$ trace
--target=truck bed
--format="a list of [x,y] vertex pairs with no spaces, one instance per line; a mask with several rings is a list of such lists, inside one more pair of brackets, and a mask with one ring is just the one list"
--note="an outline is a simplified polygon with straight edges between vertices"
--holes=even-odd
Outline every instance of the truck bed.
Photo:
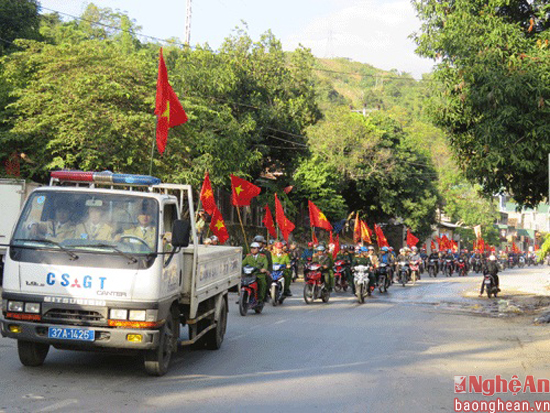
[[196,308],[199,303],[228,289],[239,284],[241,277],[242,247],[209,246],[199,245],[194,287],[192,284],[193,276],[193,245],[183,249],[184,260],[183,279],[181,299],[181,303],[191,305],[190,313],[190,317],[194,317],[196,313]]

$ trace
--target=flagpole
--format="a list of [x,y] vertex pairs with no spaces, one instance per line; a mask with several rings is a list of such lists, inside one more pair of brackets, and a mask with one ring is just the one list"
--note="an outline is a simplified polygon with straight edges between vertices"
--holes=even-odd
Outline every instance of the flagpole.
[[241,216],[240,211],[240,207],[236,206],[236,207],[238,214],[239,221],[241,226],[245,243],[246,247],[247,245],[247,250],[250,252],[248,243]]
[[149,171],[149,175],[152,175],[153,162],[154,154],[154,149],[156,141],[156,134],[158,126],[158,120],[157,123],[155,130],[155,136],[152,143],[151,154],[150,167]]

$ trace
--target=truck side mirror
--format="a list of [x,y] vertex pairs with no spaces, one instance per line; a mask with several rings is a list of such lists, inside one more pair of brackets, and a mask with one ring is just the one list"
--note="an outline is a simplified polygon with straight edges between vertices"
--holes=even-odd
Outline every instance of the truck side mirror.
[[176,248],[181,247],[185,248],[189,245],[190,233],[191,226],[189,221],[179,220],[174,220],[172,228],[172,246]]

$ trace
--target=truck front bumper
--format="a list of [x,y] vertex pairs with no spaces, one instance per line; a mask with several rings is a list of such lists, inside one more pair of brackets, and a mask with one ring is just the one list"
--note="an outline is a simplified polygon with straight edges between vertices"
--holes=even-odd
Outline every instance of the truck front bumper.
[[[7,319],[0,317],[1,333],[2,336],[31,342],[37,342],[50,344],[56,347],[72,348],[81,350],[103,348],[108,348],[130,350],[146,350],[158,348],[160,330],[133,329],[102,327],[63,325],[31,322]],[[48,338],[48,330],[50,327],[59,328],[80,328],[95,331],[95,337],[94,341],[83,341]],[[141,341],[129,341],[128,335],[141,335]],[[11,326],[16,326],[20,328],[20,332],[13,332]]]

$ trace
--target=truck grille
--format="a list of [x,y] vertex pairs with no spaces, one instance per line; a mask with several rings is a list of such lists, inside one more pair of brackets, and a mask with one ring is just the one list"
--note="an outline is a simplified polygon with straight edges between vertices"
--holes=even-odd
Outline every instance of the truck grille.
[[90,325],[103,323],[107,322],[105,318],[102,314],[94,311],[59,309],[51,309],[44,314],[43,321],[50,322],[55,322],[61,324],[75,324]]

